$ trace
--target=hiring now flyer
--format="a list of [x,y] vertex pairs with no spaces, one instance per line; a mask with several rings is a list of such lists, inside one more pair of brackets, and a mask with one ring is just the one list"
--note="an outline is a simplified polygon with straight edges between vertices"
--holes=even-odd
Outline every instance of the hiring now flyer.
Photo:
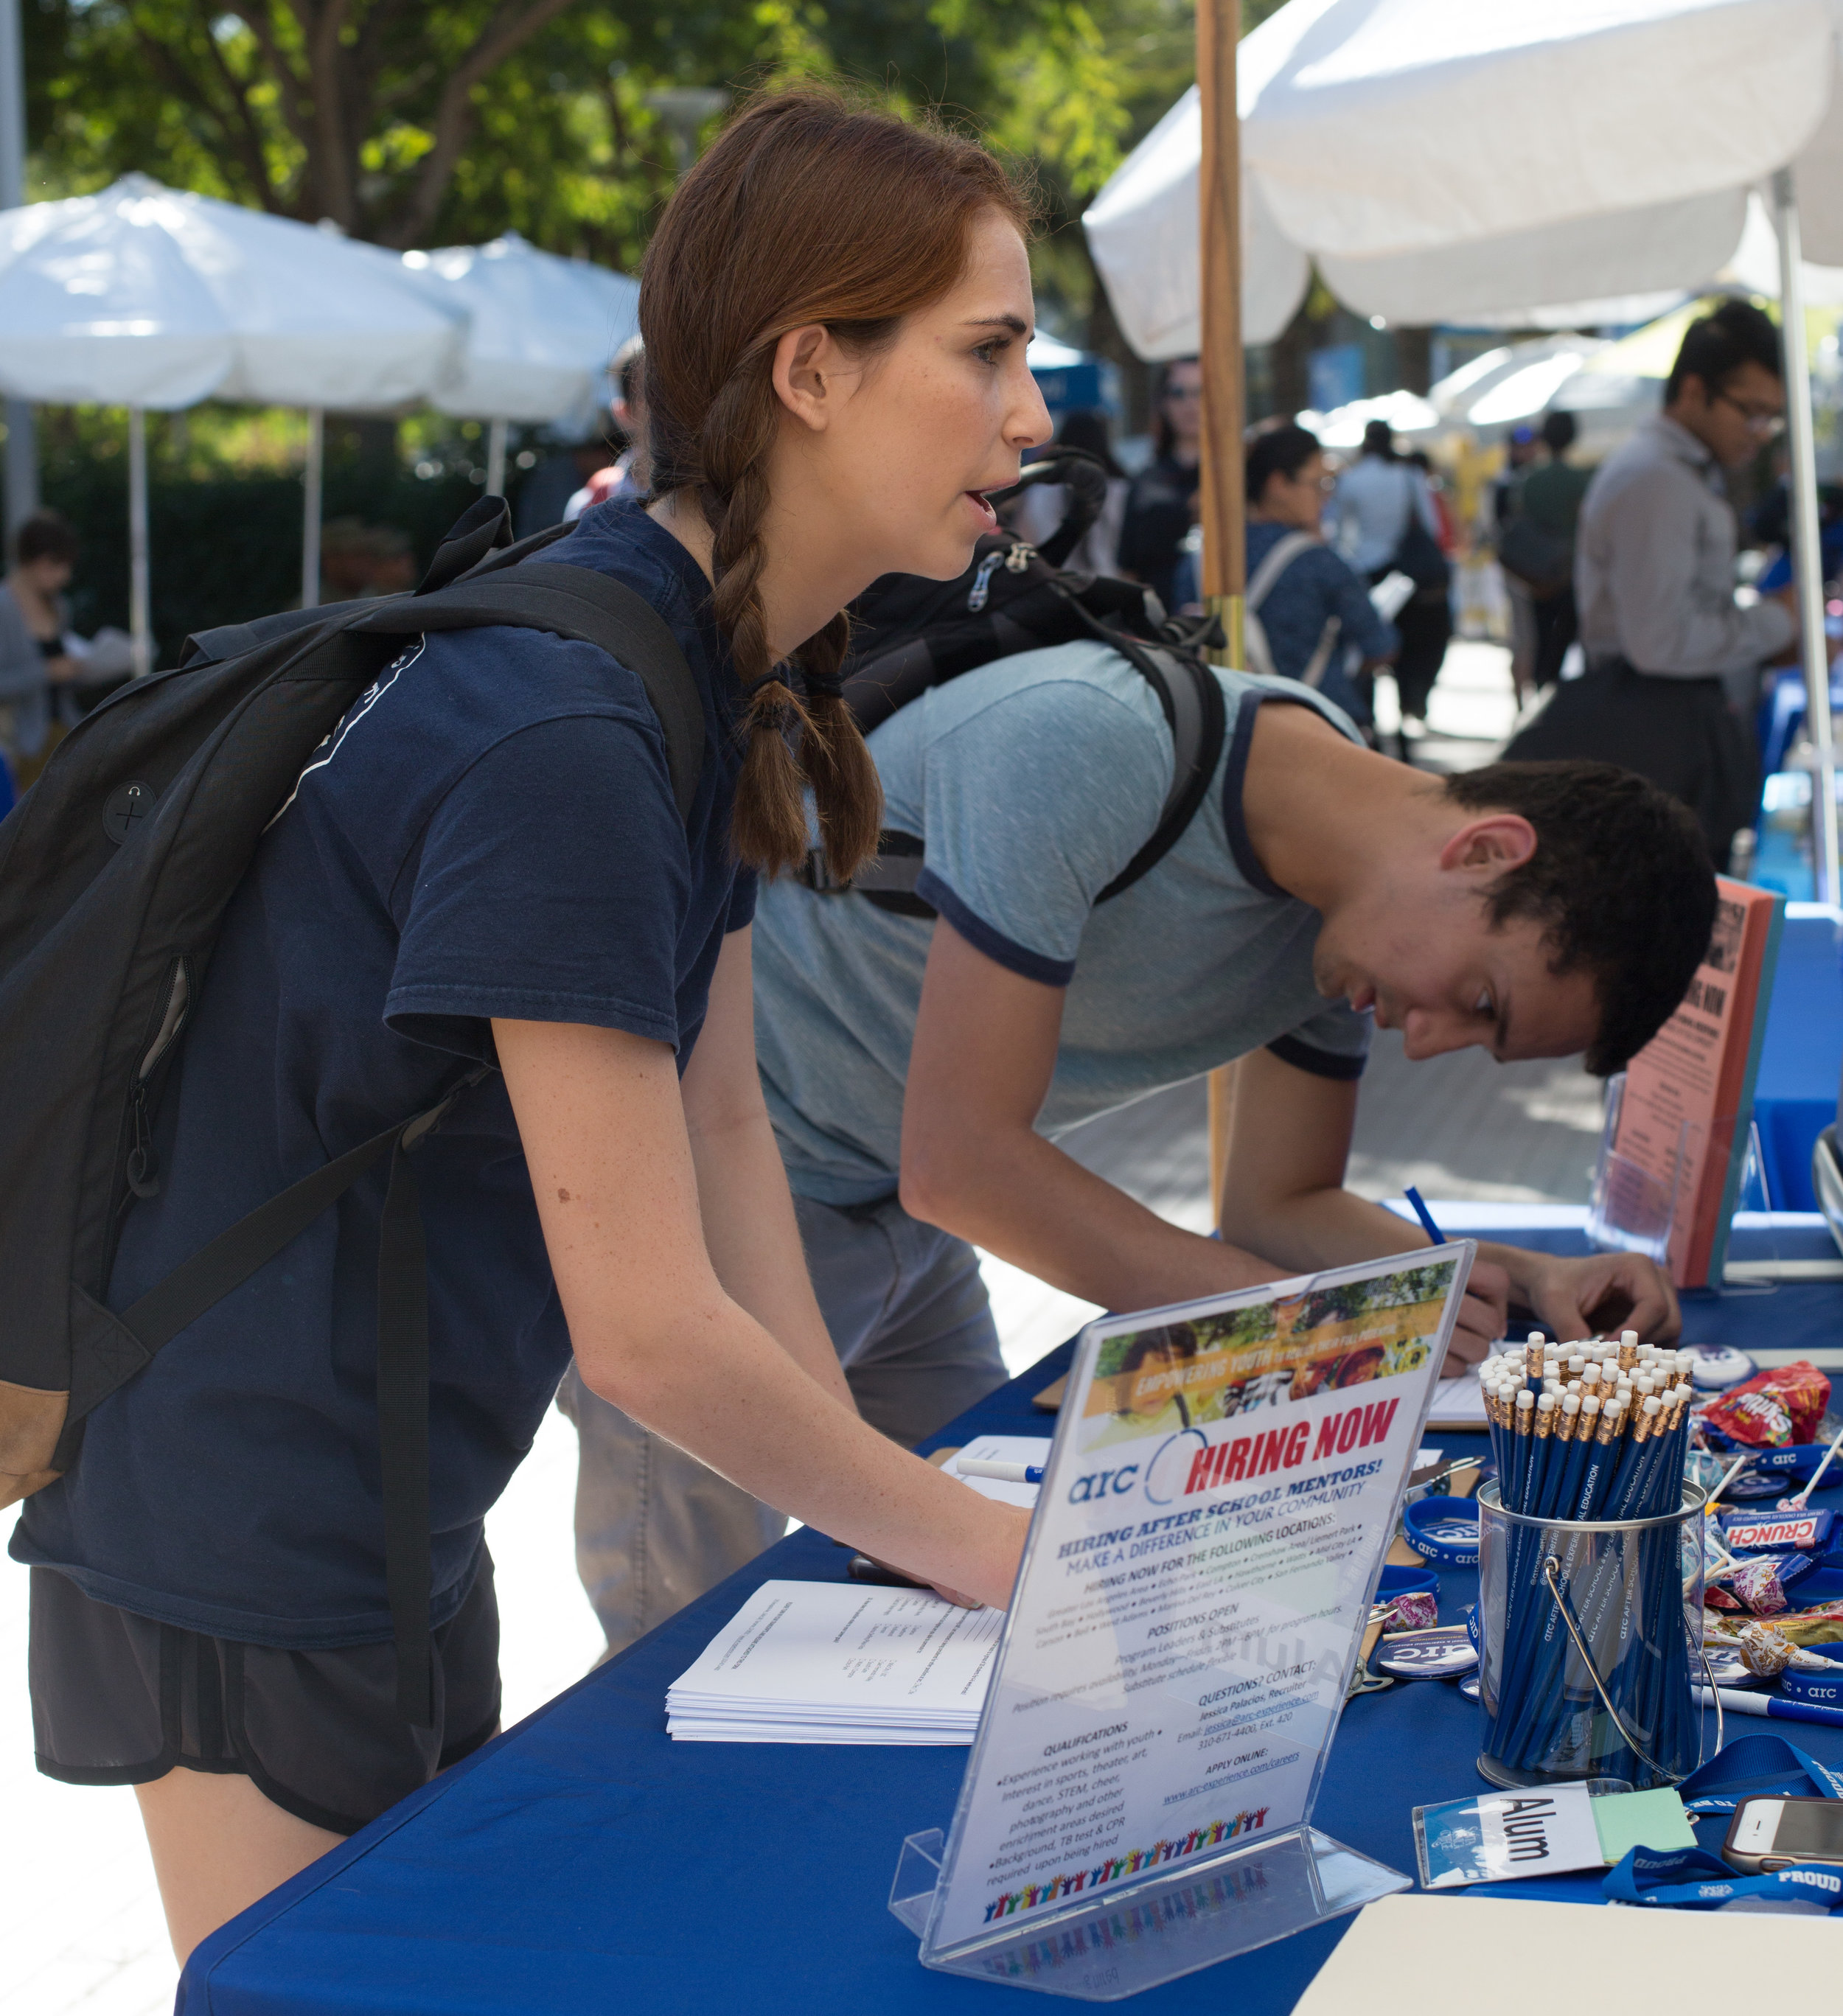
[[1218,1856],[1296,1829],[1308,1816],[1474,1249],[1467,1242],[1090,1327],[1080,1342],[989,1695],[946,1849],[923,1957]]

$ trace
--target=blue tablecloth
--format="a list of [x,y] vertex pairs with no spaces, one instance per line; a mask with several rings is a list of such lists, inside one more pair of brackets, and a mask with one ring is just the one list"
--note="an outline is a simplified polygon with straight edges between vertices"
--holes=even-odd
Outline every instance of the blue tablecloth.
[[[650,2012],[743,2006],[758,2016],[891,2016],[996,2007],[999,1988],[926,1971],[885,1903],[903,1835],[948,1823],[967,1753],[963,1749],[672,1744],[664,1732],[664,1690],[763,1579],[841,1579],[846,1555],[821,1535],[802,1531],[236,1919],[198,1948],[181,1982],[180,2016],[535,2016],[607,2008]],[[1474,1794],[1478,1713],[1446,1683],[1403,1682],[1348,1705],[1313,1818],[1332,1837],[1412,1874],[1411,1807]],[[1244,2016],[1285,2016],[1346,1927],[1341,1920],[1137,2000],[1149,2016],[1232,2006]],[[1708,1298],[1694,1334],[1753,1348],[1843,1335],[1843,1287],[1785,1287],[1770,1296]],[[1047,1433],[1029,1397],[1067,1366],[1067,1346],[966,1414],[937,1440],[958,1443],[979,1432]],[[1579,1250],[1581,1234],[1562,1215],[1496,1208],[1496,1233],[1551,1250]],[[1825,1762],[1843,1765],[1843,1730],[1772,1725]],[[1597,1902],[1596,1876],[1492,1889]],[[1442,1571],[1442,1614],[1450,1620],[1476,1595],[1475,1575]],[[1796,1226],[1772,1234],[1780,1251],[1812,1231]],[[1440,1434],[1438,1445],[1458,1454],[1474,1442]]]
[[1755,1089],[1755,1109],[1773,1208],[1809,1212],[1817,1208],[1810,1177],[1812,1153],[1819,1132],[1837,1118],[1839,1084],[1843,1079],[1843,966],[1839,960],[1839,930],[1830,914],[1814,905],[1798,905],[1785,920]]

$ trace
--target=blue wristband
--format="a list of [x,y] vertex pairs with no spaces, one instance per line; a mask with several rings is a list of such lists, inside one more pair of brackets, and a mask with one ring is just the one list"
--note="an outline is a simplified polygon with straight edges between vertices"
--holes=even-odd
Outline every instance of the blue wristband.
[[1376,1597],[1377,1604],[1389,1602],[1404,1594],[1424,1592],[1431,1593],[1438,1602],[1440,1593],[1439,1579],[1431,1570],[1390,1564],[1381,1569]]
[[1779,1676],[1780,1689],[1786,1698],[1815,1705],[1843,1708],[1843,1663],[1827,1660],[1824,1670],[1788,1667]]
[[1476,1568],[1480,1552],[1478,1510],[1474,1499],[1433,1496],[1409,1503],[1404,1514],[1404,1536],[1409,1546],[1425,1559],[1442,1566]]

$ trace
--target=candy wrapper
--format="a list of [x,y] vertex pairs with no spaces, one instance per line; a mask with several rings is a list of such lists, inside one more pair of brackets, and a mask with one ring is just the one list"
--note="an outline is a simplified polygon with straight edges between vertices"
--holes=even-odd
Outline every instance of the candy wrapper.
[[1812,1646],[1843,1642],[1843,1602],[1827,1604],[1798,1612],[1784,1615],[1775,1621],[1773,1628],[1794,1646]]
[[1722,1395],[1701,1410],[1700,1418],[1704,1427],[1749,1447],[1779,1447],[1812,1441],[1829,1402],[1829,1377],[1808,1361],[1801,1360],[1758,1373]]
[[1794,1648],[1790,1640],[1775,1626],[1756,1621],[1741,1628],[1737,1636],[1737,1649],[1740,1660],[1756,1677],[1771,1679],[1782,1672],[1792,1659]]
[[1386,1600],[1380,1600],[1372,1612],[1372,1621],[1384,1621],[1396,1631],[1417,1631],[1433,1628],[1438,1625],[1438,1598],[1432,1591],[1409,1591],[1399,1593]]
[[1727,1571],[1723,1578],[1722,1589],[1756,1618],[1776,1617],[1789,1609],[1794,1599],[1787,1593],[1813,1566],[1811,1557],[1794,1554],[1751,1557]]
[[1775,1552],[1791,1549],[1808,1553],[1820,1552],[1827,1546],[1836,1516],[1830,1510],[1792,1513],[1732,1510],[1720,1515],[1722,1543],[1730,1553]]

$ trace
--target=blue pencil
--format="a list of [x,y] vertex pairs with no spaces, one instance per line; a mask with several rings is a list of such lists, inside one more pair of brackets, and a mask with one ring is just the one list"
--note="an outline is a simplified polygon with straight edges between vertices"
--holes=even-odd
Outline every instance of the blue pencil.
[[1416,1187],[1412,1185],[1405,1186],[1404,1196],[1413,1210],[1423,1229],[1434,1245],[1438,1246],[1449,1243],[1433,1219]]

